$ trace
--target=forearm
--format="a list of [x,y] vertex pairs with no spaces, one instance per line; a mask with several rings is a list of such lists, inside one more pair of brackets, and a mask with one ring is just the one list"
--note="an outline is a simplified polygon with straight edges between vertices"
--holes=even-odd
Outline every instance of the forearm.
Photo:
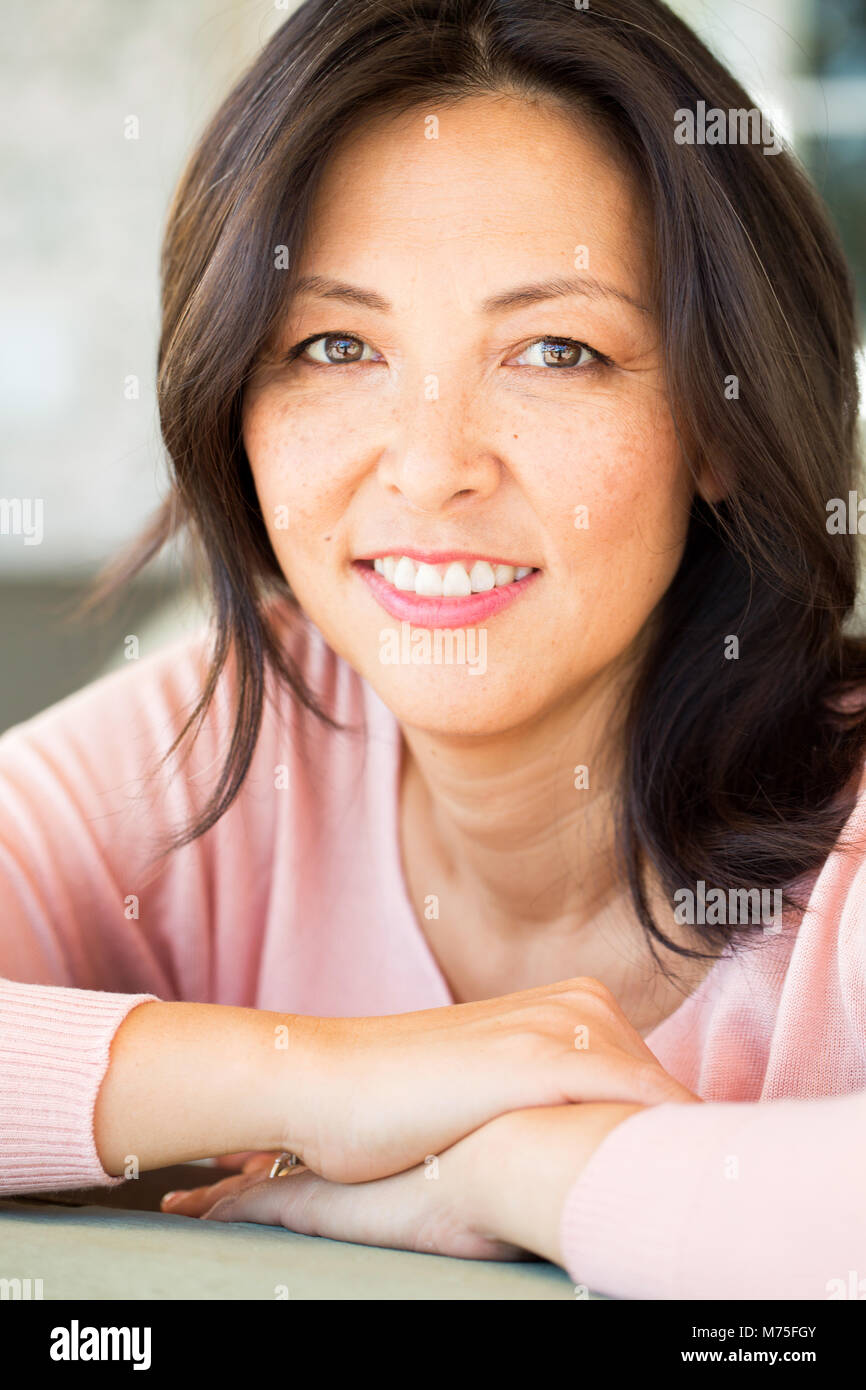
[[[303,1066],[304,1021],[295,1016],[232,1006],[145,1001],[131,1010],[113,1037],[109,1066],[98,1095],[94,1115],[94,1137],[102,1166],[113,1176],[122,1174],[131,1155],[144,1170],[207,1156],[253,1149],[280,1149],[286,1141],[285,1129],[290,1105],[287,1082],[294,1068]],[[278,1026],[286,1024],[288,1048],[277,1048]]]

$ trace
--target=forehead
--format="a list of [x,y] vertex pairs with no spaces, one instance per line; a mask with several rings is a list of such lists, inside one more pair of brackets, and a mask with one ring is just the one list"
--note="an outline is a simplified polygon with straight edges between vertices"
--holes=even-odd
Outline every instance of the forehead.
[[404,269],[414,264],[418,273],[473,261],[478,273],[525,267],[530,273],[553,258],[560,270],[574,264],[577,248],[584,248],[584,267],[599,275],[611,275],[639,298],[646,288],[649,220],[628,162],[609,136],[582,114],[568,110],[558,101],[492,95],[467,98],[450,105],[419,106],[398,116],[372,115],[340,142],[328,162],[312,206],[304,248],[304,270],[346,271],[347,266]]

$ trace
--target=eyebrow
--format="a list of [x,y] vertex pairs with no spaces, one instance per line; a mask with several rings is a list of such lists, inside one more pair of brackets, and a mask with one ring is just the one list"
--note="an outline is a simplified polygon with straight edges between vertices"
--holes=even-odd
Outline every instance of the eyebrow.
[[[580,296],[591,299],[614,298],[630,305],[641,313],[648,314],[650,310],[627,293],[591,276],[582,275],[567,277],[554,277],[544,281],[518,286],[487,298],[479,305],[484,314],[495,314],[557,298]],[[307,275],[298,280],[295,286],[295,293],[312,293],[319,297],[358,305],[382,313],[391,313],[394,307],[386,298],[377,292],[319,275]]]

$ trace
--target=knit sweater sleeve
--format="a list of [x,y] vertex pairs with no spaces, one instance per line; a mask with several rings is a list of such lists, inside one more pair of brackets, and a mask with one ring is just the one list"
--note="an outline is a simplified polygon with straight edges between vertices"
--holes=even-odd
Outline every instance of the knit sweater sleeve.
[[[866,1296],[866,1091],[828,1098],[754,1103],[663,1104],[635,1114],[607,1135],[567,1195],[560,1224],[563,1262],[574,1281],[612,1297],[636,1299],[822,1299]],[[860,1293],[850,1294],[851,1271],[860,1271]]]
[[106,1174],[97,1153],[93,1124],[97,1095],[108,1065],[111,1040],[125,1017],[137,1004],[157,997],[149,994],[122,994],[0,980],[0,1193],[9,1194],[104,1185],[115,1186],[125,1179]]

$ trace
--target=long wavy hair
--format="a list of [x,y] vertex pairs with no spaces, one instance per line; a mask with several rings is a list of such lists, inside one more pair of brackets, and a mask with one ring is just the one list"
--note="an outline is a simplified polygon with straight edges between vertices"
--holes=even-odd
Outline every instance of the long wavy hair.
[[[142,569],[170,538],[184,533],[204,566],[213,604],[214,642],[202,696],[168,754],[200,728],[230,653],[237,674],[233,737],[212,795],[200,814],[168,842],[173,849],[208,831],[231,805],[249,768],[261,723],[269,668],[316,717],[336,728],[269,627],[266,611],[276,592],[298,609],[268,540],[240,432],[243,387],[288,309],[293,271],[275,269],[275,247],[286,246],[288,267],[296,265],[313,194],[328,157],[361,114],[400,113],[486,93],[551,98],[599,123],[638,174],[654,228],[653,297],[671,409],[693,473],[707,459],[726,486],[717,506],[695,499],[682,562],[654,617],[654,636],[631,694],[616,828],[621,868],[648,942],[699,957],[745,939],[745,928],[727,924],[702,929],[707,952],[671,943],[654,920],[644,876],[653,864],[667,893],[699,881],[722,890],[783,888],[786,905],[800,906],[793,888],[828,856],[850,811],[852,779],[865,752],[866,721],[845,697],[866,681],[866,645],[849,631],[857,587],[856,536],[827,530],[828,501],[846,497],[857,481],[856,324],[852,278],[833,227],[801,166],[787,149],[768,157],[760,144],[682,144],[674,138],[678,110],[754,108],[754,102],[686,25],[657,0],[594,0],[585,10],[563,0],[308,0],[278,30],[211,119],[183,173],[169,210],[162,254],[162,326],[158,354],[158,402],[171,476],[171,493],[145,532],[99,576],[91,598],[96,605]],[[737,400],[724,387],[733,376],[740,383]]]

